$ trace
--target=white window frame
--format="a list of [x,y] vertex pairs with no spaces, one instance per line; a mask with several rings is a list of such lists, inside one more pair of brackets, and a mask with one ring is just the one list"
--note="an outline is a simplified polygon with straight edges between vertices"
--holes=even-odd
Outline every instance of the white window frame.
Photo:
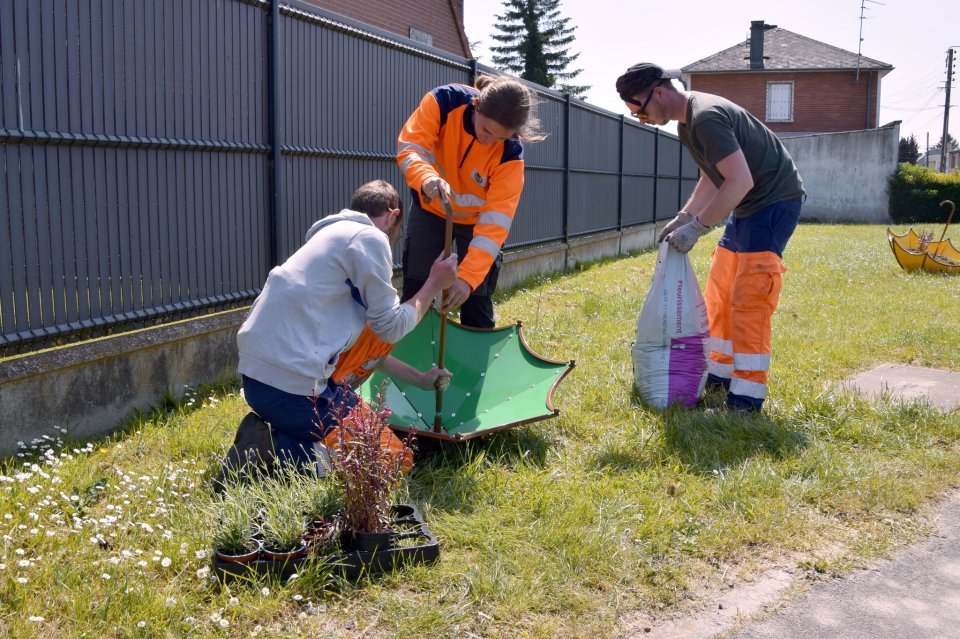
[[[767,83],[766,108],[766,121],[771,122],[794,122],[794,112],[795,90],[794,81],[771,81]],[[782,86],[789,85],[789,96],[788,113],[781,116],[773,113],[771,94],[773,90],[774,86]]]

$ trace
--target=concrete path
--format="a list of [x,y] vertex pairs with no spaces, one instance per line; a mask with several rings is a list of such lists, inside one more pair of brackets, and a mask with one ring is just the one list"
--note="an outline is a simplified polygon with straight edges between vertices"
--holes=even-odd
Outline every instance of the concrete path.
[[926,540],[902,550],[889,560],[882,561],[868,569],[855,571],[846,577],[815,584],[807,594],[785,605],[783,610],[766,620],[747,625],[743,630],[726,636],[732,639],[791,639],[802,637],[821,639],[960,639],[960,494],[956,494],[942,504],[937,533]]
[[701,603],[699,611],[658,622],[642,616],[624,619],[624,635],[632,639],[960,639],[960,492],[956,492],[937,505],[937,532],[917,544],[904,548],[888,560],[882,560],[868,568],[854,571],[845,577],[815,583],[803,594],[793,599],[788,593],[804,574],[794,566],[775,566],[749,583],[739,584]]
[[841,383],[843,387],[860,392],[866,397],[881,397],[888,394],[893,400],[926,402],[946,413],[960,408],[960,372],[896,364],[885,364],[848,379]]
[[[659,622],[640,617],[625,619],[625,635],[630,639],[926,639],[960,639],[960,491],[940,502],[936,534],[866,569],[854,571],[846,577],[815,583],[808,592],[792,600],[786,594],[802,573],[793,566],[775,566],[751,583],[739,584],[702,604],[698,612]],[[922,401],[947,412],[960,408],[960,373],[894,364],[886,364],[846,380],[842,386],[868,397],[888,397],[905,401]]]

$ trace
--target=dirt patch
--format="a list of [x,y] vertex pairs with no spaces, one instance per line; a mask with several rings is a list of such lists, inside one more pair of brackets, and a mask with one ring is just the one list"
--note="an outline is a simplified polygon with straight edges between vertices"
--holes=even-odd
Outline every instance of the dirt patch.
[[669,639],[710,639],[738,626],[744,621],[771,607],[778,605],[784,593],[802,579],[802,573],[799,569],[779,566],[766,571],[753,581],[735,584],[725,590],[706,595],[697,609],[677,618],[656,620],[639,616],[625,621],[625,636],[630,638]]
[[636,613],[624,616],[621,621],[622,635],[628,639],[715,639],[741,627],[748,621],[766,616],[809,589],[813,572],[800,566],[821,561],[832,562],[845,555],[847,549],[842,543],[818,549],[814,553],[800,552],[776,556],[756,557],[748,564],[735,563],[719,569],[719,578],[699,592],[694,599],[664,615]]

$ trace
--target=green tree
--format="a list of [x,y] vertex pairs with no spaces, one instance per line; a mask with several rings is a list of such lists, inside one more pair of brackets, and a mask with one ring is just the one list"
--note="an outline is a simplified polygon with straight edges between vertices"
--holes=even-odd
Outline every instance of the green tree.
[[[949,133],[947,133],[947,146],[948,150],[957,150],[960,146],[955,138]],[[935,150],[940,150],[942,146],[942,138],[938,140],[936,145],[931,149]]]
[[920,156],[919,147],[915,136],[911,134],[910,138],[901,138],[899,142],[899,147],[898,162],[916,164],[917,160]]
[[568,83],[578,76],[582,70],[570,70],[570,65],[579,57],[579,53],[570,53],[569,45],[573,43],[575,27],[568,26],[570,19],[561,17],[559,8],[560,0],[504,0],[504,13],[498,16],[495,28],[498,32],[491,36],[500,46],[491,47],[494,64],[527,80],[558,91],[583,98],[589,86],[575,85]]

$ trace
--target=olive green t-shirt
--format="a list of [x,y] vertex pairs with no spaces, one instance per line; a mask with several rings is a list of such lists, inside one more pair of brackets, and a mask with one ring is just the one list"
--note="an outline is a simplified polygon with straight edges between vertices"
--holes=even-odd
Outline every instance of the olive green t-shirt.
[[755,185],[733,211],[738,218],[746,217],[769,204],[801,197],[804,193],[802,180],[790,155],[776,135],[745,109],[722,97],[711,94],[691,91],[688,98],[686,123],[678,124],[678,135],[681,142],[688,150],[697,164],[718,189],[725,179],[716,167],[716,163],[738,150],[742,150]]

